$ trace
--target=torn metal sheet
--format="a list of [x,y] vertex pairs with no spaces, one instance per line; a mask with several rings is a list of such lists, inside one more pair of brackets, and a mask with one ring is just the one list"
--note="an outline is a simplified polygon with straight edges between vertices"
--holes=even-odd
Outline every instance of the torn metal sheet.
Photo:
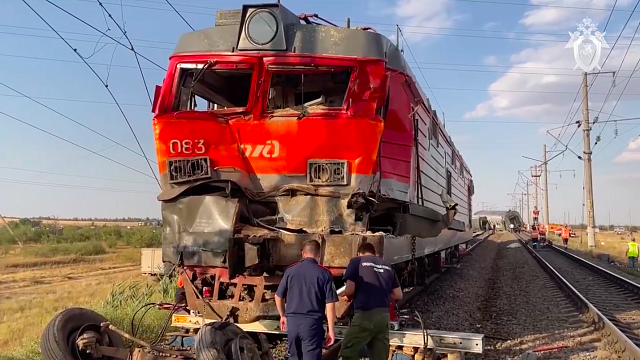
[[162,217],[164,226],[163,239],[163,262],[177,263],[182,253],[184,265],[215,266],[223,266],[238,215],[239,203],[237,199],[208,195],[202,196],[192,196],[175,201],[162,203]]
[[277,226],[292,229],[303,229],[309,232],[325,232],[331,229],[338,230],[348,231],[354,228],[355,224],[355,213],[352,209],[347,209],[348,198],[334,198],[318,196],[295,196],[293,197],[280,197],[276,198],[278,206],[280,220]]

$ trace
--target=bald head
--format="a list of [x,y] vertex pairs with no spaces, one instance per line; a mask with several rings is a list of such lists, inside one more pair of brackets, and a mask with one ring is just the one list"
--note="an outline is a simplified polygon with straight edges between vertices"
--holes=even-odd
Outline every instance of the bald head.
[[308,257],[316,259],[320,258],[321,251],[321,247],[320,243],[316,240],[308,240],[310,241],[306,241],[303,245],[302,252],[303,257]]

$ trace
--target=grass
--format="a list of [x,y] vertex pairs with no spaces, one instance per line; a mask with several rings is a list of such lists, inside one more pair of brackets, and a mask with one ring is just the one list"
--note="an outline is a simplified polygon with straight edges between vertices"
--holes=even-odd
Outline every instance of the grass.
[[[626,265],[627,261],[626,253],[629,237],[627,234],[617,235],[612,231],[601,231],[595,235],[597,243],[595,249],[589,249],[588,244],[587,235],[585,230],[576,230],[577,237],[569,239],[568,247],[586,254],[592,258],[596,258],[602,254],[608,254],[611,260],[621,264]],[[630,270],[625,267],[620,267],[620,270],[635,276],[640,277],[640,273],[637,271]],[[562,244],[561,238],[553,234],[553,241],[557,244]]]
[[[175,289],[175,278],[166,278],[159,282],[150,283],[130,278],[125,280],[117,275],[109,279],[101,279],[99,283],[82,286],[75,285],[56,287],[53,293],[30,296],[14,301],[0,302],[0,360],[41,360],[38,339],[45,326],[56,313],[68,307],[85,307],[93,309],[105,316],[110,322],[125,331],[131,332],[131,319],[136,310],[145,303],[172,300]],[[168,317],[168,312],[155,310],[150,310],[144,318],[137,336],[148,341],[154,340]]]
[[[27,245],[20,251],[12,251],[0,259],[0,360],[39,359],[38,340],[42,330],[57,312],[70,307],[87,307],[97,310],[124,330],[130,331],[130,325],[125,322],[139,304],[168,297],[173,298],[172,284],[165,281],[147,285],[140,274],[140,249],[124,245],[109,248],[96,241],[82,243]],[[152,309],[147,316],[149,320],[149,333],[155,331],[155,324],[168,314]]]

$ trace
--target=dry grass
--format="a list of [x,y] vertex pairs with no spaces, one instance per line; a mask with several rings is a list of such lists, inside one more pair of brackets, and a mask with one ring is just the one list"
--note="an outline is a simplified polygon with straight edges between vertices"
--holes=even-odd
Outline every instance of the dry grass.
[[131,279],[143,279],[140,274],[140,249],[116,249],[105,255],[97,256],[74,256],[44,259],[33,257],[29,251],[0,257],[0,354],[10,354],[23,347],[32,348],[47,323],[58,311],[74,306],[93,307],[106,298],[112,288],[113,284]]
[[[578,237],[569,239],[569,247],[573,249],[588,253],[589,253],[593,256],[599,254],[608,254],[612,260],[625,264],[627,263],[626,251],[629,240],[628,234],[618,235],[611,231],[601,231],[596,234],[597,243],[595,249],[589,251],[586,231],[581,230],[577,230],[576,233]],[[561,244],[561,239],[559,243]]]

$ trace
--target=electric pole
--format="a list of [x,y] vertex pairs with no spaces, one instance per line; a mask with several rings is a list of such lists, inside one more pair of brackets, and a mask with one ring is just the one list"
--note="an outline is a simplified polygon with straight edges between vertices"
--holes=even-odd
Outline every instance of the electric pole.
[[543,144],[543,161],[542,165],[543,169],[542,170],[543,180],[544,202],[544,223],[545,229],[549,230],[549,195],[548,190],[547,167],[547,151],[546,144]]
[[595,223],[594,207],[593,198],[592,165],[592,155],[590,139],[589,106],[588,108],[588,83],[587,78],[588,74],[585,72],[583,75],[582,85],[583,99],[583,120],[582,125],[583,129],[584,157],[585,194],[587,218],[587,232],[588,248],[596,248]]
[[527,179],[526,181],[526,188],[527,206],[527,224],[530,225],[531,223],[531,219],[530,200],[530,196],[529,189],[530,183]]

